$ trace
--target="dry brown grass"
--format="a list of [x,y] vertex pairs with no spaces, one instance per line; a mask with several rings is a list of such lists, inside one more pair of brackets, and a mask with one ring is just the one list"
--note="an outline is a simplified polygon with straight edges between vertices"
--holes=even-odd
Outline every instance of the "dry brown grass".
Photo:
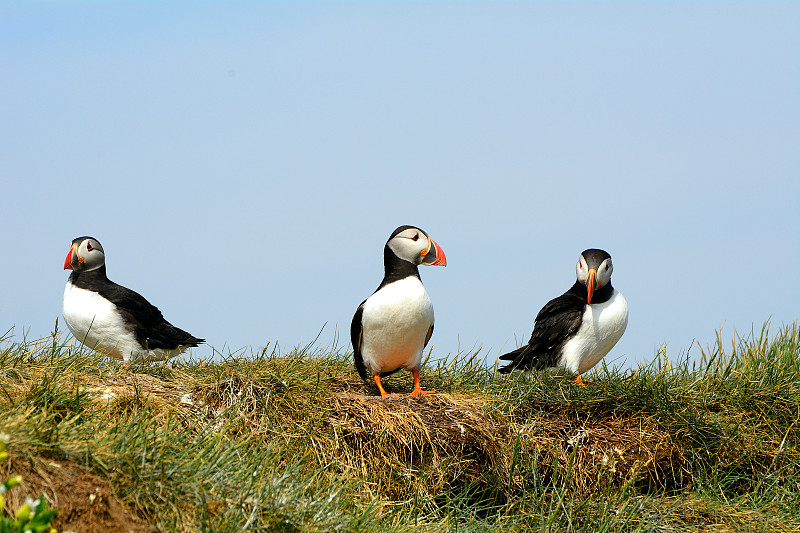
[[451,489],[454,484],[462,484],[489,476],[507,478],[510,464],[507,452],[509,431],[506,423],[497,416],[488,414],[479,399],[440,394],[417,397],[402,396],[387,399],[347,394],[334,395],[331,408],[326,414],[324,426],[328,431],[316,439],[316,451],[324,461],[334,461],[343,470],[354,470],[364,477],[375,480],[365,488],[373,495],[384,494],[393,499],[402,498],[408,494],[408,486],[413,485],[431,495]]
[[529,454],[534,450],[542,459],[542,466],[546,468],[556,464],[559,472],[573,471],[576,475],[571,476],[571,488],[579,494],[585,496],[602,489],[633,483],[650,491],[681,489],[689,482],[690,476],[687,462],[680,448],[673,438],[650,417],[625,414],[613,414],[567,410],[543,411],[536,417],[517,427],[522,450]]

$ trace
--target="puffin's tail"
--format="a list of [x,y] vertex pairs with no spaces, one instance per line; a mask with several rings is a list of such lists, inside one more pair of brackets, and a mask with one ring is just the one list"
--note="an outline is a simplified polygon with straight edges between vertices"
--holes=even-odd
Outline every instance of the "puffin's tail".
[[504,374],[509,373],[516,368],[515,361],[522,352],[525,347],[520,347],[520,348],[502,355],[498,357],[498,360],[507,361],[512,361],[505,366],[498,368],[498,372]]
[[188,344],[193,347],[197,347],[200,344],[206,343],[206,339],[192,337],[191,341]]

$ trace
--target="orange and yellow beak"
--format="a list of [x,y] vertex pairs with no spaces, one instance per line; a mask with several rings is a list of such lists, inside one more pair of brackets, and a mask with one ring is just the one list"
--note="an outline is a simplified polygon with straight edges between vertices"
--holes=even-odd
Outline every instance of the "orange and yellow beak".
[[65,259],[64,268],[66,270],[75,270],[75,267],[80,263],[84,263],[84,258],[78,255],[78,244],[73,244]]
[[592,296],[594,291],[596,287],[596,277],[597,273],[596,269],[592,268],[593,269],[589,269],[589,276],[586,284],[587,288],[587,303],[591,303]]
[[446,266],[446,258],[444,253],[440,246],[432,239],[429,238],[429,243],[428,248],[422,251],[420,255],[424,256],[421,264],[432,266]]

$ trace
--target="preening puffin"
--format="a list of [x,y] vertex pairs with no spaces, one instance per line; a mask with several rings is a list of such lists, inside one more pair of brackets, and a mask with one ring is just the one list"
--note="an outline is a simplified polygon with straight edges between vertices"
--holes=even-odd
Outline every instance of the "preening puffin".
[[415,226],[399,226],[390,236],[384,248],[385,275],[377,290],[358,307],[351,324],[351,339],[354,350],[356,368],[362,379],[372,376],[383,398],[388,396],[381,383],[381,378],[404,368],[412,373],[414,381],[413,395],[432,393],[421,389],[419,375],[423,350],[430,340],[434,326],[434,313],[431,301],[420,279],[417,265],[437,265],[446,266],[446,257],[440,246],[423,231]]
[[593,367],[613,348],[625,331],[628,319],[628,305],[622,294],[612,287],[610,278],[613,270],[612,260],[607,252],[597,249],[588,249],[582,253],[576,267],[577,281],[567,292],[547,303],[536,316],[532,336],[527,345],[499,357],[498,359],[511,362],[497,371],[507,374],[515,369],[530,370],[559,366],[576,375],[575,381],[582,384],[580,375]]
[[167,322],[159,310],[138,293],[112,282],[107,278],[104,251],[99,242],[91,237],[85,236],[74,239],[64,264],[64,269],[72,271],[65,288],[63,303],[63,316],[70,330],[77,340],[100,353],[126,361],[153,361],[166,360],[202,343],[204,339],[197,338]]

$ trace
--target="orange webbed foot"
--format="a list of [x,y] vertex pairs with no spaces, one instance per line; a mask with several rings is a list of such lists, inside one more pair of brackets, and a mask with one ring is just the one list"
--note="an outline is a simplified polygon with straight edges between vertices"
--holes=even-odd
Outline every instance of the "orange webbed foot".
[[435,394],[437,391],[425,391],[421,389],[420,381],[419,376],[419,370],[412,370],[412,374],[414,381],[414,388],[410,394],[410,396],[416,396],[430,394]]

